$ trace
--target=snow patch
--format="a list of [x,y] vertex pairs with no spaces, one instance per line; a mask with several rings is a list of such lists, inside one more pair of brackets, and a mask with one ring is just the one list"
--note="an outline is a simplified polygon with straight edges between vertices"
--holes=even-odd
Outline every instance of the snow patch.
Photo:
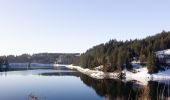
[[70,65],[66,66],[66,67],[70,69],[75,69],[80,72],[93,78],[99,79],[110,78],[114,78],[114,79],[118,78],[119,74],[120,73],[106,73],[102,71],[96,70],[86,69],[88,68],[85,69],[81,67],[77,66]]

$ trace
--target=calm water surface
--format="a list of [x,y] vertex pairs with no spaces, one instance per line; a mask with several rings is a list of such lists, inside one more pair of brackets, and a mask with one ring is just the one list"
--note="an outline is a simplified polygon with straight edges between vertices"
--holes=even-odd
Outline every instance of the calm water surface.
[[97,80],[81,74],[77,72],[69,70],[29,70],[27,71],[21,71],[1,72],[0,75],[0,100],[32,100],[32,98],[36,98],[38,100],[122,100],[143,100],[145,99],[156,100],[157,98],[162,99],[168,99],[169,95],[170,95],[169,90],[170,92],[169,85],[170,81],[158,82],[149,82],[147,86],[138,85],[133,82],[123,82],[119,80]]

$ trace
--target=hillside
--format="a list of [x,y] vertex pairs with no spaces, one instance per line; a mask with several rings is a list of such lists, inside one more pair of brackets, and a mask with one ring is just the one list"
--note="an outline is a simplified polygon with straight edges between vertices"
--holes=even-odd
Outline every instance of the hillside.
[[27,62],[32,63],[36,63],[49,64],[53,63],[64,64],[69,64],[73,63],[73,60],[78,56],[75,56],[79,54],[77,53],[39,53],[37,54],[30,55],[28,54],[24,54],[17,56],[11,55],[7,56],[8,62],[11,63],[29,63]]
[[84,68],[91,68],[91,69],[96,67],[102,65],[104,66],[102,70],[108,72],[118,71],[122,71],[125,67],[128,69],[132,69],[132,67],[131,62],[135,60],[141,62],[141,64],[146,65],[147,63],[147,66],[149,73],[153,73],[157,72],[160,68],[161,65],[165,65],[167,64],[163,62],[165,61],[159,61],[158,57],[156,56],[155,52],[163,50],[168,49],[170,48],[170,32],[166,32],[164,31],[160,33],[155,35],[156,36],[150,36],[140,40],[134,40],[124,41],[110,40],[109,42],[95,46],[84,53],[78,58],[74,61],[73,65],[80,66]]

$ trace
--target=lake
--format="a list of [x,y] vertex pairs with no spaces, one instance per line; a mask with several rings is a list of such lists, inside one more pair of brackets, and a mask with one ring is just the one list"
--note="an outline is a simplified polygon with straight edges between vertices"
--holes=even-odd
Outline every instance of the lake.
[[49,70],[43,69],[38,69],[36,70],[18,71],[0,72],[0,100],[54,100],[138,100],[156,100],[157,98],[162,99],[170,99],[170,94],[169,81],[152,82],[148,82],[148,85],[141,85],[135,83],[137,82],[133,81],[129,82],[118,80],[109,80],[107,79],[103,80],[99,80],[91,78],[87,76],[71,70],[59,70],[47,69]]

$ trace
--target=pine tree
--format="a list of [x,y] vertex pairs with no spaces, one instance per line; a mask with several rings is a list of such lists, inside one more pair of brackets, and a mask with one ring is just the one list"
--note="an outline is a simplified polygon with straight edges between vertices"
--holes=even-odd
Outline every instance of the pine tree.
[[115,72],[117,65],[117,60],[118,50],[114,50],[112,53],[112,63],[111,63],[113,68],[112,68]]
[[4,70],[3,69],[2,66],[3,68],[3,60],[4,59],[0,58],[0,71]]
[[122,52],[120,51],[122,50],[119,50],[117,58],[117,69],[118,71],[122,71],[124,66],[124,57]]
[[[104,44],[102,44],[95,46],[87,51],[81,55],[76,63],[80,66],[87,68],[92,67],[96,67],[100,65],[104,65],[104,67],[108,67],[109,65],[109,70],[118,70],[120,71],[123,70],[123,69],[126,64],[126,67],[131,67],[130,62],[131,60],[132,62],[133,58],[139,58],[141,62],[148,62],[148,69],[150,73],[156,72],[158,70],[159,66],[161,63],[165,63],[164,61],[160,63],[156,60],[158,60],[152,52],[155,52],[159,50],[165,49],[169,49],[170,47],[170,32],[165,32],[165,31],[161,33],[154,36],[150,36],[144,39],[140,40],[135,39],[137,40],[124,41],[126,42],[120,41],[112,40]],[[93,57],[88,57],[88,55],[90,55]]]
[[9,69],[9,63],[7,58],[5,58],[4,62],[6,67],[5,70],[8,71]]
[[160,48],[162,51],[165,47],[164,41],[163,38],[161,38],[160,43]]
[[130,59],[126,59],[126,68],[127,70],[131,70],[133,67],[129,60]]
[[158,72],[159,68],[158,60],[157,59],[154,53],[151,53],[148,57],[147,61],[147,65],[148,73],[150,73],[150,74]]
[[144,54],[140,54],[139,59],[141,63],[143,63],[147,60],[145,55]]

